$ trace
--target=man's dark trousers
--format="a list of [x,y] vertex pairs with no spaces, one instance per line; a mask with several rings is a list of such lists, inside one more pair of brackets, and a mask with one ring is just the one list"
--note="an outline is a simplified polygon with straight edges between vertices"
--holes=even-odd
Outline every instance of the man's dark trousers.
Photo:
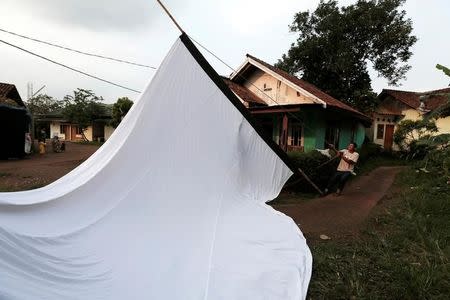
[[334,175],[331,178],[327,186],[327,190],[329,190],[335,186],[337,184],[338,189],[341,191],[342,191],[347,181],[350,177],[351,176],[351,172],[349,171],[336,171]]

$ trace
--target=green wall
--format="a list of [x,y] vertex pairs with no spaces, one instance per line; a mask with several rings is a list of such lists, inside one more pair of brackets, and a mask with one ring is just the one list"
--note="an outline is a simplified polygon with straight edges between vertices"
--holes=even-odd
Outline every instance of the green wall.
[[[327,122],[327,115],[324,110],[316,107],[304,107],[297,115],[303,122],[303,143],[305,152],[311,151],[317,149],[323,149],[324,147]],[[355,119],[348,118],[340,121],[339,120],[340,126],[339,149],[345,149],[351,141],[353,128],[356,124],[356,130],[354,140],[360,148],[364,140],[365,136],[365,127]],[[273,121],[274,125],[273,130],[273,138],[277,143],[280,130],[279,126],[279,117],[274,116]],[[331,115],[335,120],[336,115]],[[293,118],[291,115],[289,118]]]
[[314,150],[317,148],[322,149],[323,147],[325,136],[325,120],[317,109],[309,109],[307,108],[302,111],[301,116],[304,121],[303,137],[304,139],[304,151],[306,152]]

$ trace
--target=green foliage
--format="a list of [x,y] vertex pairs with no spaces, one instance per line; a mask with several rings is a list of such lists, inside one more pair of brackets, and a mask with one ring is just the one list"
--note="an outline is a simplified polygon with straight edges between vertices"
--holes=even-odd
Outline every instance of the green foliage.
[[450,134],[442,134],[428,139],[419,140],[417,143],[418,145],[426,148],[423,160],[417,163],[419,169],[425,172],[431,172],[441,177],[447,178],[447,180],[450,180]]
[[371,88],[371,81],[368,70],[369,61],[380,77],[388,78],[390,84],[394,85],[404,78],[406,73],[411,68],[407,63],[412,54],[411,48],[418,39],[412,35],[412,21],[406,17],[406,12],[399,8],[406,0],[360,0],[351,5],[339,8],[337,0],[321,1],[314,12],[300,12],[296,14],[289,30],[299,34],[298,39],[276,65],[292,74],[301,74],[305,80],[314,84],[336,98],[344,101],[364,111],[372,111],[376,105],[375,95]]
[[[302,169],[309,178],[320,188],[325,188],[331,175],[335,172],[340,159],[333,159],[326,156],[315,150],[308,152],[289,152],[288,155],[296,168]],[[372,143],[365,143],[361,148],[357,150],[360,156],[356,169],[358,169],[360,165],[364,163],[368,160],[377,157],[381,152],[381,148],[379,145]],[[316,192],[316,190],[305,180],[303,178],[301,182],[293,187],[295,191],[308,192]],[[295,181],[297,179],[292,177],[291,181]],[[332,152],[333,158],[336,152]]]
[[26,104],[29,110],[33,116],[38,115],[48,114],[57,111],[61,110],[63,107],[63,101],[57,100],[45,94],[40,94],[28,100]]
[[111,125],[116,128],[131,108],[134,102],[127,97],[123,97],[118,99],[116,103],[113,105],[112,116]]
[[[445,118],[450,116],[450,92],[448,95],[449,100],[448,100],[447,104],[444,105],[435,110],[430,117],[435,118]],[[450,76],[450,69],[438,64],[436,67],[437,69],[441,70],[448,76]]]
[[418,140],[427,138],[432,136],[432,134],[437,132],[438,130],[434,120],[430,119],[412,121],[414,120],[404,120],[399,123],[396,130],[394,134],[394,142],[399,146],[400,150],[405,151],[411,152],[411,146],[415,146]]
[[[80,89],[74,90],[74,95],[68,95],[64,97],[64,104],[63,114],[66,119],[71,122],[77,124],[84,131],[88,126],[92,125],[93,121],[97,119],[101,116],[103,112],[103,108],[101,104],[102,98],[95,95],[92,91],[88,90]],[[83,133],[84,140],[86,138]]]
[[376,156],[380,155],[382,151],[382,147],[379,145],[374,143],[368,142],[370,143],[364,143],[360,149],[356,151],[359,153],[359,163],[360,163],[364,162],[370,158],[376,157]]
[[447,76],[450,76],[450,69],[442,65],[438,64],[437,63],[436,67],[438,70],[442,70]]
[[408,170],[401,174],[396,184],[397,193],[384,200],[383,211],[374,216],[359,238],[346,241],[329,241],[325,243],[315,243],[310,247],[314,258],[313,274],[307,298],[316,299],[447,299],[450,292],[450,283],[448,279],[450,275],[450,207],[450,187],[445,181],[430,174],[417,174]]
[[[302,169],[307,176],[320,188],[324,188],[327,184],[330,177],[335,171],[338,163],[337,159],[321,167],[320,166],[330,160],[327,156],[323,155],[319,152],[314,150],[309,152],[292,152],[288,153],[289,158],[291,159],[294,165],[298,168]],[[315,192],[314,188],[305,180],[303,180],[295,186],[296,190],[304,192]]]

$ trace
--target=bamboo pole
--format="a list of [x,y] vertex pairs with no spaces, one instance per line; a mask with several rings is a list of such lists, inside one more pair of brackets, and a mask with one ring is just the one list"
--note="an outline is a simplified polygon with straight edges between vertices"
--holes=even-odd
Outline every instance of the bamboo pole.
[[304,173],[302,169],[298,168],[299,173],[316,189],[320,194],[321,195],[323,195],[323,193],[317,185]]
[[165,6],[160,0],[156,0],[160,5],[169,17],[173,22],[178,29],[179,29],[181,33],[184,33],[184,31],[175,19],[171,14],[167,8]]

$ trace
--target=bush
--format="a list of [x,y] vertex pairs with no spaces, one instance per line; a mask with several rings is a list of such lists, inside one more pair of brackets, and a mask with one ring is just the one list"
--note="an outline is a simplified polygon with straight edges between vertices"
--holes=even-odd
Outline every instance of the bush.
[[[337,167],[338,161],[337,159],[325,165],[321,166],[323,164],[329,161],[331,159],[326,156],[315,150],[313,151],[304,153],[302,152],[292,152],[288,153],[289,158],[291,159],[294,164],[296,168],[302,169],[307,176],[320,188],[323,189],[327,185],[330,175],[334,173]],[[315,189],[304,178],[301,181],[293,187],[291,187],[297,191],[308,192],[315,192]],[[297,178],[293,178],[291,182],[299,179]]]
[[359,163],[363,162],[372,157],[380,155],[382,151],[382,147],[379,145],[374,143],[368,142],[369,143],[364,143],[359,150],[357,148],[357,150],[359,153]]

